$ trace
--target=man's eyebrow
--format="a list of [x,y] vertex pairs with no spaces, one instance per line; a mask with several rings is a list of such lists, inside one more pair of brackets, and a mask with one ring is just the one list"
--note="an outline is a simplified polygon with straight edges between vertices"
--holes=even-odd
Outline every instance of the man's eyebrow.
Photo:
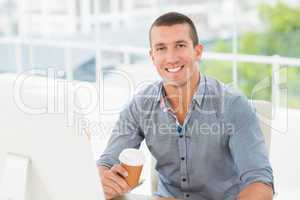
[[[176,44],[181,43],[185,43],[185,44],[189,43],[185,40],[179,40],[175,41]],[[155,47],[160,46],[164,46],[167,44],[160,42],[162,43],[158,43],[154,45]]]
[[158,43],[154,45],[156,47],[161,46],[165,46],[165,44],[163,43]]
[[187,45],[188,42],[184,40],[177,40],[179,41],[174,42],[178,44],[179,43],[186,43]]

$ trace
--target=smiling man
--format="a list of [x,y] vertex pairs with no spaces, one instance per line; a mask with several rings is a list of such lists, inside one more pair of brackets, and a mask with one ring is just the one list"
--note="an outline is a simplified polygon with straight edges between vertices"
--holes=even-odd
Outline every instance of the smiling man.
[[109,199],[129,191],[130,189],[124,179],[127,174],[126,170],[119,164],[118,155],[125,148],[138,148],[144,139],[150,151],[157,161],[156,168],[158,175],[158,186],[156,195],[162,197],[175,197],[181,199],[208,200],[231,200],[235,199],[246,200],[271,200],[273,195],[273,174],[268,158],[264,139],[255,113],[243,95],[227,87],[223,83],[199,73],[199,63],[203,49],[198,40],[196,29],[192,21],[186,16],[179,13],[171,12],[163,15],[156,19],[149,30],[150,48],[150,56],[162,80],[153,84],[137,94],[126,108],[122,111],[106,148],[98,161],[100,175],[106,196]]

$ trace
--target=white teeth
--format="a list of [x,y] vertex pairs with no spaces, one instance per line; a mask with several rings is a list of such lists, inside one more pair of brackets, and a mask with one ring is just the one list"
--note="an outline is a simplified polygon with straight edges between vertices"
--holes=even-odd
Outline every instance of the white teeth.
[[167,69],[168,72],[173,72],[171,73],[177,72],[183,67],[176,67],[178,68]]

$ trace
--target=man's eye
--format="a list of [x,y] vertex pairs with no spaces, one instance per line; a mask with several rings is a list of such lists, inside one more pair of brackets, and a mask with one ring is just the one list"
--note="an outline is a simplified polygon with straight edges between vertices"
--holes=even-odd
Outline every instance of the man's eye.
[[160,47],[156,49],[156,51],[160,51],[165,50],[165,47]]
[[177,44],[177,47],[181,48],[187,46],[184,44]]

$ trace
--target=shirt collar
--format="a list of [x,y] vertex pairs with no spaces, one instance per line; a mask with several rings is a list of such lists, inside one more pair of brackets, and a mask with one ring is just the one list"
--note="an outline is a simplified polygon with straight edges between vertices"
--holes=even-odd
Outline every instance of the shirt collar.
[[[197,106],[201,106],[202,101],[204,97],[205,91],[206,93],[207,83],[207,79],[205,75],[201,75],[200,78],[200,82],[199,80],[198,85],[195,94],[193,96],[193,101],[197,101],[195,102],[199,105]],[[157,92],[156,102],[161,104],[159,105],[161,106],[166,106],[166,101],[163,101],[165,97],[163,85],[163,81],[162,80],[159,84]]]
[[160,107],[164,112],[169,111],[171,111],[174,115],[175,113],[175,112],[172,108],[169,101],[168,100],[166,96],[166,93],[163,87],[161,91],[160,103]]
[[163,89],[163,81],[160,81],[160,82],[157,88],[157,94],[156,92],[157,95],[155,100],[157,104],[159,101],[160,103],[161,97],[163,97],[163,93],[162,95]]
[[193,96],[193,101],[197,101],[196,102],[200,108],[203,99],[205,95],[207,87],[207,79],[205,75],[201,75],[200,80],[197,87],[195,94]]

